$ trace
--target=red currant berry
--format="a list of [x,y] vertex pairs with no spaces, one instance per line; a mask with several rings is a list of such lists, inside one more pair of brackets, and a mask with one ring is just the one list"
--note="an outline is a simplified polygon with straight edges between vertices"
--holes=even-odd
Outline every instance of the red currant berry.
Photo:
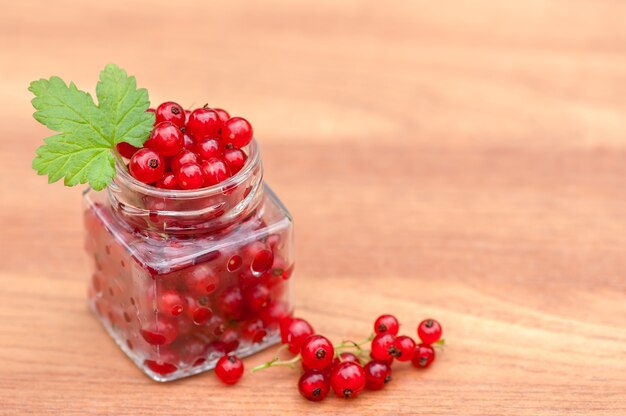
[[219,359],[215,368],[215,372],[217,376],[224,384],[231,385],[237,383],[242,376],[244,371],[243,362],[239,358],[235,356],[230,355],[228,356],[224,356]]
[[235,319],[239,319],[243,316],[244,310],[244,300],[240,288],[237,286],[233,286],[228,288],[222,292],[218,300],[219,309],[226,315],[231,318]]
[[143,338],[151,345],[167,345],[173,342],[178,335],[176,326],[171,322],[163,318],[156,318],[158,319],[145,325],[140,331]]
[[377,334],[388,333],[392,335],[397,335],[399,328],[399,323],[396,317],[392,315],[385,314],[377,318],[374,324],[374,329]]
[[185,133],[183,135],[184,139],[183,140],[183,147],[188,150],[195,150],[195,146],[196,144],[193,138],[189,135]]
[[326,397],[330,389],[328,377],[318,370],[309,370],[301,376],[298,382],[298,388],[301,395],[308,400],[313,401],[321,401]]
[[442,333],[442,329],[440,325],[436,320],[430,319],[426,319],[419,324],[417,330],[418,335],[422,342],[429,345],[436,343],[441,337]]
[[164,171],[167,172],[171,172],[171,163],[172,157],[163,157],[164,163]]
[[314,331],[311,325],[305,320],[298,318],[294,318],[285,323],[285,325],[281,325],[281,338],[285,344],[288,344],[288,350],[295,354],[299,353],[304,342],[308,337],[314,334]]
[[175,175],[171,172],[166,172],[158,182],[157,180],[156,187],[158,188],[171,190],[175,190],[180,189],[176,180]]
[[134,178],[141,182],[149,184],[156,182],[163,176],[164,170],[164,162],[162,157],[154,150],[146,148],[142,148],[135,153],[130,160],[129,167],[130,172]]
[[231,145],[237,148],[242,148],[249,144],[253,136],[253,130],[251,124],[245,119],[241,117],[232,117],[223,124],[221,135],[224,145]]
[[226,349],[226,345],[221,341],[218,340],[210,342],[207,348],[208,356],[219,357],[217,356],[222,356],[228,354],[228,353]]
[[247,159],[246,154],[242,150],[234,148],[229,148],[224,151],[223,158],[230,170],[233,175],[240,171],[243,167]]
[[386,363],[378,361],[373,360],[368,363],[364,368],[366,380],[366,388],[370,390],[379,390],[383,388],[385,384],[391,381],[391,366]]
[[213,315],[212,309],[208,307],[208,296],[202,296],[197,299],[192,296],[186,296],[186,303],[185,312],[188,317],[192,320],[194,324],[199,326],[204,325],[212,319]]
[[200,159],[207,160],[213,158],[219,158],[222,154],[222,148],[218,140],[214,138],[207,138],[199,141],[195,146],[195,150]]
[[242,257],[236,254],[235,254],[228,260],[227,265],[226,267],[229,272],[233,272],[237,270],[241,267],[242,261]]
[[218,275],[213,271],[209,265],[205,264],[199,264],[201,265],[191,267],[183,272],[182,279],[183,282],[189,291],[196,296],[202,296],[209,295],[215,291],[219,285],[220,279]]
[[192,309],[192,316],[193,322],[197,325],[203,325],[209,321],[213,315],[213,313],[211,309],[207,307],[196,307]]
[[264,327],[263,321],[260,319],[255,319],[244,322],[241,326],[241,330],[240,330],[242,338],[247,340],[253,343],[259,343],[264,339],[266,335],[266,331]]
[[244,249],[244,260],[246,264],[250,264],[250,271],[256,276],[263,274],[270,269],[274,262],[274,255],[273,253],[266,244],[260,241],[254,241],[246,246]]
[[387,333],[388,334],[380,334],[375,337],[372,341],[371,348],[371,356],[376,360],[386,361],[387,360],[394,357],[396,355],[396,351],[393,345],[396,338],[392,335]]
[[152,371],[158,374],[163,375],[171,374],[177,370],[177,367],[173,364],[160,360],[152,360],[146,359],[143,364],[148,367]]
[[197,189],[202,187],[204,183],[204,177],[201,166],[196,163],[187,163],[178,170],[175,175],[176,181],[181,188],[186,190]]
[[225,110],[218,108],[214,108],[213,110],[217,113],[219,118],[223,125],[230,117],[229,113]]
[[176,316],[180,315],[184,309],[185,301],[181,295],[177,291],[173,290],[167,290],[162,292],[158,298],[157,305],[159,312]]
[[158,106],[155,113],[156,115],[156,120],[155,125],[165,121],[170,122],[177,126],[179,128],[183,128],[185,125],[185,112],[183,108],[178,104],[174,102],[165,102]]
[[360,365],[353,362],[344,362],[333,368],[330,380],[332,388],[339,397],[350,398],[357,397],[363,390],[366,384],[366,378],[364,369]]
[[209,186],[217,184],[225,180],[231,176],[228,167],[225,163],[221,158],[212,158],[201,163],[202,168],[204,173],[205,179],[205,184]]
[[264,325],[270,329],[274,329],[278,328],[281,321],[285,318],[289,316],[289,311],[285,303],[279,302],[272,302],[266,307],[261,310],[260,317],[264,320]]
[[415,367],[419,369],[423,369],[429,367],[434,360],[436,355],[434,349],[429,345],[424,344],[420,344],[415,348],[413,357],[412,358],[412,363]]
[[220,341],[224,343],[226,354],[236,350],[239,345],[239,333],[233,328],[226,328],[220,336]]
[[182,280],[185,286],[190,292],[196,296],[203,296],[208,295],[215,291],[219,284],[219,276],[213,271],[209,265],[205,264],[201,264],[188,269],[183,272]]
[[245,270],[239,273],[239,282],[242,287],[251,286],[255,285],[261,282],[260,278],[262,278],[260,276],[256,276],[251,273],[252,272],[246,271]]
[[213,315],[207,323],[204,332],[211,335],[217,336],[221,336],[227,329],[225,325],[225,319],[217,315]]
[[258,312],[267,306],[270,300],[270,289],[264,284],[260,283],[258,284],[244,289],[244,296],[247,308],[253,312]]
[[145,142],[144,147],[151,148],[157,151],[163,156],[173,156],[182,150],[184,142],[183,134],[178,127],[170,122],[163,122],[156,125],[152,131],[149,139]]
[[331,342],[326,337],[319,335],[312,335],[304,341],[301,347],[301,354],[303,363],[307,368],[312,369],[322,370],[327,367],[332,363],[334,355],[334,348]]
[[120,154],[123,157],[129,159],[132,157],[135,152],[139,150],[140,149],[128,143],[124,142],[121,142],[116,145],[117,150]]
[[187,149],[183,149],[183,150],[171,158],[171,166],[172,172],[176,173],[180,169],[182,165],[189,163],[198,163],[199,159],[196,153]]
[[219,115],[216,111],[206,108],[201,108],[195,110],[192,112],[186,125],[186,132],[188,133],[197,141],[210,137],[214,137],[218,135],[222,124],[220,120]]
[[342,362],[353,362],[358,364],[362,364],[359,358],[354,354],[349,352],[343,352],[333,359],[332,366],[333,368]]
[[[279,321],[279,327],[281,338],[281,342],[282,344],[286,344],[288,343],[289,331],[289,326],[294,318],[291,314],[290,314],[283,316]],[[314,332],[313,330],[311,334]]]
[[407,336],[399,336],[394,340],[393,346],[395,353],[394,357],[399,361],[409,361],[412,359],[414,350],[416,345],[415,341],[411,338]]

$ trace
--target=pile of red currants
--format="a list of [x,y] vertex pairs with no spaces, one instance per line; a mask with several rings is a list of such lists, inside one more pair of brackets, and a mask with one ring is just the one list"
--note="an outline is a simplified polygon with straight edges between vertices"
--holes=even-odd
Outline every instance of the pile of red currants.
[[156,118],[154,127],[143,148],[139,149],[125,142],[118,144],[117,149],[121,156],[130,160],[128,166],[131,175],[140,182],[153,185],[159,188],[172,190],[177,189],[190,190],[216,185],[240,171],[247,160],[247,155],[242,149],[249,144],[253,136],[252,126],[246,119],[239,117],[231,117],[224,109],[203,107],[191,111],[185,110],[176,102],[164,102],[155,109],[147,110],[155,113]]
[[[316,334],[312,326],[304,319],[287,317],[280,322],[282,348],[296,355],[288,360],[281,360],[277,354],[275,358],[252,369],[256,371],[275,366],[288,366],[294,368],[299,364],[303,371],[298,383],[299,392],[306,399],[312,401],[322,401],[332,389],[338,397],[355,398],[365,389],[372,390],[381,390],[391,379],[392,365],[395,360],[402,362],[411,361],[416,368],[421,369],[429,367],[436,358],[434,346],[443,346],[442,327],[436,320],[426,319],[418,325],[417,334],[422,343],[418,344],[410,337],[405,335],[398,336],[399,322],[393,315],[381,315],[374,323],[375,333],[362,342],[345,341],[335,346],[326,337]],[[243,374],[243,364],[237,357],[225,356],[217,363],[216,374],[226,384],[235,384]]]

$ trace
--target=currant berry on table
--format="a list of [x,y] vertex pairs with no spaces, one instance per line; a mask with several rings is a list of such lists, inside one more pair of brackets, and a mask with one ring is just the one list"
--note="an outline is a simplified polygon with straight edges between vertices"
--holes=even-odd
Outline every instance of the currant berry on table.
[[298,382],[298,388],[301,395],[308,400],[313,401],[321,401],[327,396],[330,390],[330,384],[329,377],[319,370],[308,370],[300,378]]
[[301,347],[301,352],[303,364],[310,369],[322,370],[327,367],[332,363],[334,356],[334,348],[331,342],[326,337],[319,335],[312,335],[305,340]]
[[407,336],[398,336],[394,341],[392,346],[394,351],[394,358],[400,361],[410,361],[413,357],[414,350],[416,345],[414,340]]
[[426,319],[419,324],[417,330],[419,338],[421,339],[423,343],[428,345],[436,343],[441,337],[442,333],[442,329],[440,325],[436,320],[430,319]]
[[385,362],[373,360],[366,364],[364,368],[366,379],[366,388],[370,390],[379,390],[383,388],[387,383],[391,381],[391,366]]
[[397,351],[394,346],[395,340],[395,336],[388,333],[378,334],[372,341],[371,346],[371,357],[377,360],[386,361],[392,359],[397,355]]
[[361,361],[358,356],[353,353],[349,352],[340,352],[334,359],[332,363],[333,367],[337,365],[341,362],[354,362],[361,365]]
[[215,372],[217,376],[224,384],[231,385],[237,383],[242,376],[244,371],[244,366],[242,361],[238,357],[230,355],[226,355],[219,359],[215,368]]
[[331,386],[337,396],[345,398],[355,398],[362,392],[366,384],[366,379],[365,372],[362,366],[353,362],[342,362],[332,370],[331,377]]
[[374,329],[376,334],[388,333],[392,335],[397,335],[399,328],[399,323],[396,317],[392,315],[385,314],[377,318],[374,324]]
[[434,360],[436,355],[434,350],[432,346],[425,344],[420,344],[415,348],[414,353],[412,360],[412,364],[417,368],[422,369],[429,367]]
[[[381,315],[374,323],[375,332],[368,338],[360,342],[346,341],[333,345],[329,339],[319,334],[315,334],[312,326],[304,319],[286,316],[280,321],[281,339],[283,346],[280,350],[285,349],[296,355],[289,359],[281,359],[278,354],[271,360],[254,368],[253,372],[276,366],[288,366],[292,368],[302,368],[303,372],[298,382],[298,390],[305,399],[312,401],[324,400],[331,388],[338,397],[350,399],[358,396],[365,389],[374,391],[383,389],[392,379],[392,367],[394,360],[400,362],[410,361],[417,369],[425,369],[435,361],[435,350],[432,345],[423,342],[418,345],[410,336],[396,336],[399,328],[399,321],[392,315]],[[444,346],[441,337],[441,326],[436,322],[438,335],[433,337],[436,347]],[[429,323],[428,327],[436,327]]]
[[281,337],[284,344],[288,345],[288,350],[295,354],[300,352],[303,343],[308,337],[314,334],[313,327],[308,322],[303,319],[297,318],[293,318],[283,325],[281,325]]

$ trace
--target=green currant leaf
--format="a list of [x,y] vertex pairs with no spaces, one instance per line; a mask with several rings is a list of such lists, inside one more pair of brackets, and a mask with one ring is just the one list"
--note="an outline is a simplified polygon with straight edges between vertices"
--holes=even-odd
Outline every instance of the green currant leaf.
[[144,89],[137,89],[135,78],[127,75],[125,71],[114,65],[108,65],[102,72],[96,88],[99,106],[95,104],[90,94],[80,90],[72,83],[68,85],[57,76],[32,82],[29,89],[36,97],[31,101],[35,109],[34,118],[39,122],[52,130],[61,133],[45,139],[45,144],[38,148],[32,166],[40,175],[47,175],[50,183],[63,179],[66,186],[88,183],[96,190],[101,190],[107,186],[115,175],[115,159],[113,151],[116,144],[126,142],[138,147],[143,145],[149,134],[154,122],[154,114],[145,112],[149,106],[148,92]]
[[100,75],[100,80],[97,85],[96,92],[99,102],[99,108],[105,113],[108,123],[111,129],[108,133],[111,140],[116,144],[123,142],[129,143],[136,147],[141,147],[146,140],[155,120],[155,115],[146,111],[150,105],[147,89],[137,89],[135,77],[127,75],[125,71],[113,64],[108,64]]

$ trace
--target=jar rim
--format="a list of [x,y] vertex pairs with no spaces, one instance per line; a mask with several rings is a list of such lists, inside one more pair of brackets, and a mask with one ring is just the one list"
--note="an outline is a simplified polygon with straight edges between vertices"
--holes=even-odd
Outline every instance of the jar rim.
[[[260,149],[254,137],[248,145],[247,159],[242,169],[235,174],[224,181],[208,187],[190,190],[184,190],[180,189],[172,190],[159,188],[139,181],[133,177],[119,159],[116,162],[116,174],[115,178],[121,182],[124,187],[137,192],[155,197],[183,199],[209,196],[213,194],[222,193],[225,188],[235,187],[244,182],[251,172],[258,164],[260,160]],[[115,180],[111,183],[117,185]]]

